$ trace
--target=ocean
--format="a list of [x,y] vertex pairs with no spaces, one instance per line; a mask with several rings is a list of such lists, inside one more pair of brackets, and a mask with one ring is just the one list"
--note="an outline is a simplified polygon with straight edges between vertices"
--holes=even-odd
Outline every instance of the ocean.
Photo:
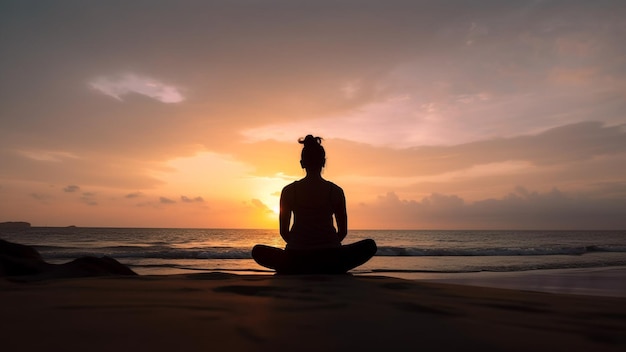
[[[390,230],[351,230],[343,243],[350,243],[367,238],[375,239],[379,251],[369,262],[351,271],[355,274],[380,275],[408,278],[419,278],[429,274],[457,274],[482,272],[505,273],[579,268],[604,268],[626,266],[626,231],[480,231]],[[257,243],[281,247],[285,246],[276,230],[224,229],[111,228],[33,227],[23,231],[0,233],[0,238],[17,243],[34,246],[46,261],[59,264],[83,256],[110,256],[142,275],[175,274],[216,271],[240,274],[272,274],[271,270],[261,267],[252,260],[250,253],[252,246]]]

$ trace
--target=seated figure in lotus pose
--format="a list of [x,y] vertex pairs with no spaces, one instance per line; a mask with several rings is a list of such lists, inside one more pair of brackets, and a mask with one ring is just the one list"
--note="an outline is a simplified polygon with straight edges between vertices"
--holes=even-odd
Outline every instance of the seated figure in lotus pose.
[[[333,183],[322,178],[321,174],[326,161],[325,151],[321,144],[322,138],[309,135],[299,141],[303,146],[300,163],[306,171],[305,177],[284,187],[281,193],[279,223],[280,236],[286,241],[285,250],[260,244],[253,247],[252,256],[258,264],[273,269],[282,274],[335,274],[344,273],[368,261],[378,251],[374,240],[368,239],[347,245],[341,243],[347,235],[347,217],[345,196],[342,188]],[[293,215],[293,225],[290,223]]]

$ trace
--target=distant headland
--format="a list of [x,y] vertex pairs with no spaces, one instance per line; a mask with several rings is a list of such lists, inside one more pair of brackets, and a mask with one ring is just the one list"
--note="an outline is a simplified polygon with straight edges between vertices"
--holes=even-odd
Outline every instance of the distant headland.
[[0,222],[0,230],[23,230],[31,228],[31,224],[27,222],[15,221],[13,222]]

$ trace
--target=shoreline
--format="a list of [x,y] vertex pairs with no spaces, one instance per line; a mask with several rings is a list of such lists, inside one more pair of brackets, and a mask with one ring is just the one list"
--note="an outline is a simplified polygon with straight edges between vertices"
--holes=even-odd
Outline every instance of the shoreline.
[[3,348],[14,350],[110,351],[115,350],[189,351],[201,349],[271,351],[279,350],[330,351],[360,350],[367,351],[420,349],[447,351],[466,349],[485,351],[622,351],[626,345],[626,298],[616,297],[579,296],[471,286],[440,282],[407,280],[377,275],[312,275],[308,276],[238,275],[216,272],[191,274],[70,278],[23,282],[0,279],[0,311],[6,324],[0,333]]
[[[613,266],[611,267],[575,268],[555,269],[544,269],[510,272],[489,272],[445,273],[410,272],[350,272],[355,276],[380,276],[420,282],[436,282],[481,287],[498,288],[549,293],[568,294],[608,297],[621,297],[626,298],[626,266]],[[180,269],[169,269],[165,274],[153,273],[145,274],[140,270],[135,270],[142,276],[149,276],[194,275],[203,271]],[[275,276],[272,271],[231,271],[225,270],[220,272],[237,275],[256,276]]]
[[626,298],[626,266],[617,266],[613,267],[574,268],[560,269],[547,269],[510,272],[480,272],[458,273],[384,273],[387,276],[419,281],[447,283],[474,286],[563,294],[570,294],[609,297],[621,297]]

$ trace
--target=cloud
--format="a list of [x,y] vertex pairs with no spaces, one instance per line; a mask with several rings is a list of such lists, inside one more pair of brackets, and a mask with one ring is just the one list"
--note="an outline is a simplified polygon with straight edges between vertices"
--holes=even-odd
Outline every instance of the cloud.
[[80,190],[80,187],[76,185],[67,185],[63,190],[63,191],[68,193],[72,193],[76,192]]
[[95,193],[89,192],[84,192],[81,197],[81,201],[86,204],[91,206],[95,206],[99,204],[98,203],[95,199]]
[[[417,176],[436,175],[475,168],[482,165],[519,165],[550,167],[573,163],[590,162],[596,159],[626,154],[626,130],[625,125],[606,126],[599,122],[588,121],[554,128],[538,133],[505,138],[497,138],[448,146],[427,146],[397,149],[339,140],[332,140],[332,151],[327,150],[329,161],[338,173],[351,174],[367,174],[371,176],[414,177]],[[355,163],[355,154],[363,161]]]
[[17,152],[21,155],[30,159],[38,161],[51,162],[61,162],[67,159],[80,159],[76,154],[70,152],[58,151],[34,150],[24,150]]
[[176,203],[175,201],[165,197],[160,197],[159,200],[160,203],[163,204],[172,204]]
[[30,194],[31,197],[39,201],[46,202],[54,198],[54,197],[51,196],[46,194],[38,193],[34,193]]
[[606,198],[591,194],[580,194],[564,192],[556,188],[546,192],[531,191],[524,187],[519,186],[503,197],[484,199],[468,203],[458,196],[434,193],[419,200],[402,200],[395,192],[388,192],[385,196],[380,196],[373,202],[364,203],[354,209],[351,217],[374,219],[385,222],[389,228],[433,228],[502,229],[513,228],[522,229],[623,229],[626,225],[626,198]]
[[[623,117],[616,112],[624,106],[615,101],[615,96],[621,94],[624,83],[598,83],[589,87],[589,77],[578,78],[587,84],[574,89],[564,90],[560,87],[545,83],[554,73],[574,70],[554,68],[533,79],[544,84],[532,82],[514,92],[503,92],[501,80],[495,79],[496,73],[484,72],[487,77],[471,76],[471,69],[454,74],[448,73],[446,79],[430,78],[431,84],[418,81],[401,82],[406,77],[423,77],[424,66],[417,68],[405,65],[386,76],[371,84],[386,87],[373,97],[363,101],[349,109],[331,111],[310,118],[273,121],[242,130],[240,134],[249,142],[272,140],[284,142],[292,141],[295,136],[311,131],[325,138],[335,138],[382,147],[400,149],[414,147],[462,144],[499,137],[509,138],[525,134],[535,134],[540,131],[570,124],[599,120],[615,125],[623,122]],[[598,73],[596,69],[582,68],[575,71]],[[460,86],[472,81],[481,82],[473,87]],[[485,83],[489,78],[495,81]],[[436,82],[440,80],[454,83]]]
[[117,99],[121,101],[123,96],[133,93],[140,94],[164,103],[178,103],[183,101],[184,97],[178,88],[174,86],[165,84],[149,77],[132,74],[124,74],[119,76],[107,77],[103,76],[95,78],[89,82],[90,87],[104,94]]
[[254,207],[266,213],[274,213],[268,206],[258,199],[251,199],[251,202]]
[[477,40],[481,37],[488,35],[489,31],[487,27],[481,25],[476,23],[477,22],[472,22],[468,31],[465,44],[468,46],[474,45]]
[[142,196],[144,194],[141,192],[134,192],[125,195],[125,198],[132,199],[137,198]]
[[405,147],[415,145],[440,144],[442,135],[433,129],[439,129],[436,123],[432,123],[432,116],[415,107],[422,104],[408,94],[398,94],[361,106],[354,110],[336,115],[301,121],[272,124],[242,131],[241,134],[250,142],[265,140],[273,140],[285,142],[291,142],[297,136],[311,130],[311,126],[315,126],[314,130],[316,134],[328,138],[340,138],[380,146]]
[[346,99],[351,99],[355,98],[358,94],[361,88],[361,84],[362,83],[357,80],[355,81],[349,81],[342,85],[340,89]]
[[186,196],[181,196],[181,201],[186,203],[203,202],[204,202],[204,200],[203,198],[199,196],[194,198],[190,198]]

